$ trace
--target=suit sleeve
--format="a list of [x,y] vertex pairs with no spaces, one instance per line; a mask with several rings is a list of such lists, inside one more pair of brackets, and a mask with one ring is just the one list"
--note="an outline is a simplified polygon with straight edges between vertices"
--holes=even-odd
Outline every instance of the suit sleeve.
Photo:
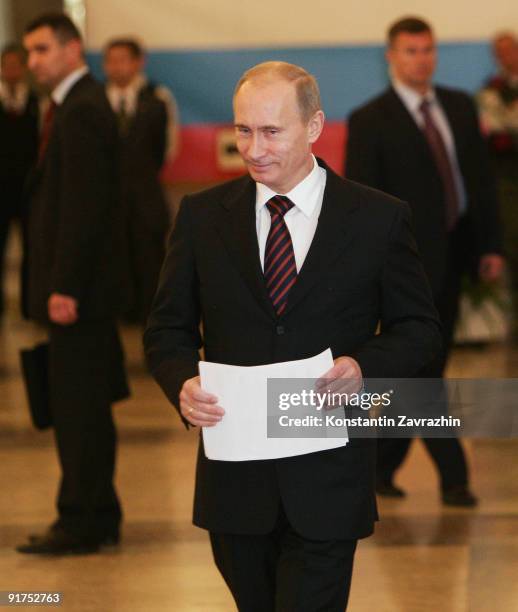
[[161,85],[156,88],[155,93],[158,98],[164,103],[166,111],[166,138],[165,159],[173,160],[178,156],[180,145],[180,116],[177,103],[172,91]]
[[165,103],[157,97],[157,101],[159,102],[159,111],[152,127],[153,152],[158,170],[160,170],[166,158],[168,135],[168,116]]
[[115,206],[116,190],[115,143],[112,139],[110,116],[102,107],[94,103],[83,102],[70,109],[63,118],[60,153],[62,160],[62,168],[59,191],[60,197],[55,261],[51,278],[51,291],[75,297],[81,306],[81,299],[87,289],[91,276],[98,267],[98,248],[111,228]]
[[378,189],[382,189],[382,175],[377,132],[375,124],[369,117],[365,110],[355,112],[351,115],[347,127],[345,158],[345,176],[349,179]]
[[162,269],[157,291],[144,337],[144,345],[147,361],[151,372],[172,404],[179,410],[179,394],[184,382],[188,379],[198,375],[199,350],[202,345],[200,330],[200,305],[198,289],[198,278],[195,262],[188,196],[182,202],[168,244],[167,253]]
[[380,333],[364,344],[354,356],[360,365],[364,378],[388,378],[409,377],[414,375],[437,355],[442,346],[441,331],[438,315],[433,304],[432,295],[421,264],[411,229],[411,214],[408,206],[402,203],[398,210],[389,233],[386,254],[381,275],[380,286],[381,313],[380,318]]

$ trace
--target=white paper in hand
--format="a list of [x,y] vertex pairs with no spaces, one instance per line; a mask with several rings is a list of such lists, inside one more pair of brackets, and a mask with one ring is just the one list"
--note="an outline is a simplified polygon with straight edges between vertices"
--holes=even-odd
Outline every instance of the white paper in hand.
[[225,409],[225,414],[220,422],[213,427],[202,428],[205,453],[208,459],[227,461],[237,461],[271,459],[300,455],[345,446],[348,440],[346,431],[344,427],[344,437],[320,438],[267,438],[267,378],[294,378],[317,379],[334,366],[331,350],[327,349],[323,353],[308,359],[250,367],[235,366],[201,361],[199,367],[202,389],[218,397],[218,404]]

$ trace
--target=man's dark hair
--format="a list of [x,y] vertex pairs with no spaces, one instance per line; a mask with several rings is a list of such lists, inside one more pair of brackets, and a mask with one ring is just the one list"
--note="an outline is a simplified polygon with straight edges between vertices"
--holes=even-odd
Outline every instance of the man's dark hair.
[[17,43],[9,43],[3,47],[0,56],[1,60],[3,60],[5,56],[12,54],[16,54],[19,58],[21,62],[26,63],[26,53],[23,47]]
[[121,38],[112,39],[107,43],[104,50],[105,54],[113,48],[122,47],[127,49],[134,59],[139,59],[143,57],[143,49],[139,42],[135,39],[131,38]]
[[78,29],[74,23],[66,14],[57,12],[49,12],[39,16],[30,22],[25,29],[25,35],[43,27],[49,27],[53,32],[56,37],[61,44],[64,44],[72,40],[77,40],[81,41],[81,35]]
[[432,28],[427,22],[417,17],[413,17],[409,17],[401,18],[392,24],[388,30],[388,41],[389,45],[393,44],[396,37],[401,33],[418,34],[427,32],[432,33]]

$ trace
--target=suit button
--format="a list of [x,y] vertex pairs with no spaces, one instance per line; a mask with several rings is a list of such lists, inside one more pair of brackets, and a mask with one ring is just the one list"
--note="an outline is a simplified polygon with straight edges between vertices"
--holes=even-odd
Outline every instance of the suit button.
[[285,332],[285,328],[283,327],[285,326],[279,325],[276,327],[276,331],[277,335],[283,335]]

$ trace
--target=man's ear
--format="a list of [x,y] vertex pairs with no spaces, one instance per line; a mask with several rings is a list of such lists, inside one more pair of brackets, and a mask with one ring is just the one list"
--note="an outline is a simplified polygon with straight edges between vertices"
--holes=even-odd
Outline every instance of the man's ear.
[[67,55],[71,62],[75,61],[83,56],[83,47],[81,41],[77,39],[72,39],[65,43],[66,47]]
[[317,141],[323,129],[324,124],[325,120],[325,116],[322,110],[319,110],[311,117],[308,123],[308,141],[312,144]]

